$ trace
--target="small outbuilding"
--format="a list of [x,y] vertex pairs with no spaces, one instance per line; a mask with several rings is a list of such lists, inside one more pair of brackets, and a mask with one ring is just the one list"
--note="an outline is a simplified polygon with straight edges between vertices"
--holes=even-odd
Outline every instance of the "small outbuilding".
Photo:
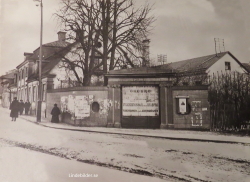
[[[108,116],[108,126],[112,127],[133,128],[146,128],[157,129],[161,128],[190,129],[210,129],[210,119],[208,97],[208,85],[202,85],[200,81],[195,85],[180,85],[176,84],[178,74],[171,70],[158,67],[142,67],[140,68],[135,68],[120,70],[115,70],[111,71],[107,74],[109,86],[108,97],[113,103]],[[198,78],[205,72],[197,72]],[[195,76],[193,72],[192,76]],[[186,76],[182,74],[183,77]]]

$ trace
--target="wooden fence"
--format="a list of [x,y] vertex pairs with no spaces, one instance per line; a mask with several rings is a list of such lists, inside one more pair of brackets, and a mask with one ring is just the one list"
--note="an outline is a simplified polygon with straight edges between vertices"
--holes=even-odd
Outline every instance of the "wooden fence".
[[246,74],[242,74],[237,72],[233,72],[229,73],[221,73],[215,74],[207,79],[210,85],[209,90],[209,97],[211,116],[211,130],[239,130],[247,127],[249,123],[250,117],[250,76]]

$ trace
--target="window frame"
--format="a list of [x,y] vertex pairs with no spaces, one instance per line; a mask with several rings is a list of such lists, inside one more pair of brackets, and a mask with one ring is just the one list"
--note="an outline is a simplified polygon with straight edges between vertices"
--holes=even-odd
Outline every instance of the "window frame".
[[42,101],[46,101],[46,84],[42,84]]
[[227,71],[231,71],[231,62],[225,62],[225,70]]

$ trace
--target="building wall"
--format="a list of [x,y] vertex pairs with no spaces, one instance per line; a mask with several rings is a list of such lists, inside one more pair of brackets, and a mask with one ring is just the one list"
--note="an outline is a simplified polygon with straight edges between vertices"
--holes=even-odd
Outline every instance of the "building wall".
[[[208,87],[203,85],[199,86],[173,86],[173,84],[169,78],[110,78],[109,81],[109,91],[108,95],[110,99],[115,103],[118,103],[116,107],[113,103],[108,119],[108,126],[113,127],[123,127],[122,122],[123,122],[122,109],[121,105],[123,105],[122,96],[122,85],[137,86],[141,86],[154,85],[159,88],[159,101],[160,117],[154,118],[157,119],[155,123],[160,122],[160,125],[154,126],[148,124],[153,122],[152,117],[150,120],[146,120],[139,114],[140,116],[131,117],[132,122],[134,122],[134,125],[131,124],[130,127],[139,128],[147,128],[178,129],[195,129],[206,130],[210,129],[210,125],[208,95]],[[179,98],[187,98],[186,112],[184,113],[177,112],[177,105],[177,101],[179,101]],[[140,107],[137,111],[145,109],[143,103],[143,106],[137,106]],[[148,99],[153,95],[149,94],[148,93]],[[132,105],[136,106],[136,103],[131,103]],[[140,124],[144,123],[144,127]],[[190,112],[187,111],[191,108]],[[141,121],[144,119],[144,122]]]
[[[27,91],[27,100],[31,103],[30,112],[31,115],[35,115],[37,114],[37,110],[38,94],[38,86],[39,82],[37,81],[33,81],[29,83],[28,82]],[[47,78],[43,78],[42,81],[43,86],[44,88],[42,94],[43,95],[42,102],[42,109],[41,114],[42,118],[46,118],[47,116],[46,102],[47,96],[46,97],[47,89]]]
[[[206,86],[201,87],[197,87],[193,86],[195,87],[173,87],[173,121],[174,125],[173,125],[175,129],[210,129],[210,115],[208,99],[208,91],[206,87]],[[177,98],[179,97],[186,97],[187,99],[188,106],[191,111],[190,113],[184,114],[178,113],[178,109],[177,105],[179,104]]]
[[[98,126],[107,127],[107,121],[108,113],[110,109],[112,102],[108,99],[108,91],[106,87],[77,87],[79,88],[56,89],[52,90],[48,90],[47,97],[47,102],[46,106],[49,117],[47,117],[51,119],[50,113],[55,103],[57,104],[60,109],[62,113],[60,117],[60,121],[70,124],[80,126],[95,126],[100,127]],[[97,112],[93,111],[92,107],[94,102],[97,102],[99,105],[99,111]]]
[[207,73],[209,73],[209,75],[220,73],[224,73],[229,72],[225,70],[225,62],[230,62],[231,67],[231,71],[237,71],[241,73],[244,73],[244,71],[242,67],[229,55],[227,54],[220,59],[207,70]]
[[[76,77],[74,73],[73,72],[66,69],[60,65],[61,63],[60,61],[50,72],[50,74],[53,74],[57,76],[54,78],[53,79],[53,88],[56,89],[66,88],[71,87],[75,87],[80,86]],[[98,86],[103,85],[103,76],[99,76],[93,75],[91,77],[91,86]],[[76,71],[78,75],[82,82],[83,77],[82,70],[80,69],[76,69]]]
[[19,69],[18,67],[17,76],[18,81],[17,83],[17,87],[18,95],[17,93],[18,98],[16,99],[20,100],[23,100],[24,102],[27,101],[28,97],[27,99],[27,83],[26,83],[28,76],[29,67],[29,63],[28,62],[22,66]]
[[53,87],[54,89],[58,89],[63,88],[62,81],[68,80],[69,77],[67,71],[66,72],[65,68],[60,67],[60,63],[61,64],[59,61],[58,65],[55,66],[50,72],[50,74],[53,74],[57,76],[54,78],[53,79]]
[[9,108],[10,104],[17,95],[17,91],[16,87],[10,88],[9,83],[8,83],[3,86],[2,99],[2,107]]
[[6,92],[5,91],[2,95],[2,107],[7,108],[9,108],[10,104],[10,93]]

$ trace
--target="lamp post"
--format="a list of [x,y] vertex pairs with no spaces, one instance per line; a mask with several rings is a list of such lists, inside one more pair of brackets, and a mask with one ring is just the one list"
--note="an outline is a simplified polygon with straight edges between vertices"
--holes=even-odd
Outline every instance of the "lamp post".
[[40,35],[40,43],[39,60],[39,70],[38,68],[39,72],[39,80],[38,91],[38,95],[37,112],[37,122],[41,122],[41,118],[42,96],[42,73],[41,75],[42,69],[42,45],[43,29],[43,4],[42,0],[33,0],[36,1],[40,2],[41,12],[41,18]]

